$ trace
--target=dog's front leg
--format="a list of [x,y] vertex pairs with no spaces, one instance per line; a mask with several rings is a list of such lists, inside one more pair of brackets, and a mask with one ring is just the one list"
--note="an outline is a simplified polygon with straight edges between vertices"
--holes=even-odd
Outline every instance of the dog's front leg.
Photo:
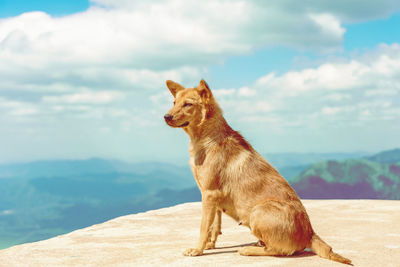
[[186,256],[197,256],[202,255],[207,243],[209,236],[211,233],[211,227],[214,221],[216,215],[217,209],[217,204],[221,194],[218,190],[204,190],[202,193],[202,217],[200,231],[200,236],[197,248],[191,248],[185,251],[184,254]]
[[222,234],[221,231],[221,220],[222,214],[221,210],[218,210],[217,209],[215,218],[211,228],[211,232],[209,235],[205,250],[206,249],[214,249],[218,236],[218,235]]

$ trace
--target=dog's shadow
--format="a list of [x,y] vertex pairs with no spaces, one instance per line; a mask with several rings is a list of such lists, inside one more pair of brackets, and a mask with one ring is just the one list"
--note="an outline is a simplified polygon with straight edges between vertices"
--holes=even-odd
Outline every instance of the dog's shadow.
[[[238,251],[237,249],[235,250],[230,250],[216,251],[212,251],[215,250],[228,249],[233,248],[238,248],[248,246],[256,246],[257,243],[244,243],[246,244],[242,244],[233,246],[217,247],[214,249],[204,253],[203,255],[205,256],[210,255],[222,254],[233,253],[237,253]],[[294,258],[298,258],[314,256],[316,255],[315,253],[309,250],[305,250],[303,251],[294,253],[293,255],[289,256],[273,256],[275,257]]]

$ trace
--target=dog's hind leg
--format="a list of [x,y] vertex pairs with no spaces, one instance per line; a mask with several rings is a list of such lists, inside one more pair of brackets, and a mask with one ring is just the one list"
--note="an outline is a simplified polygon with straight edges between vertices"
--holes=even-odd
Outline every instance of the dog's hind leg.
[[256,256],[269,255],[291,255],[297,251],[302,251],[309,243],[313,232],[307,215],[301,203],[290,203],[273,200],[266,200],[253,208],[250,215],[250,221],[249,225],[253,234],[267,246],[265,247],[260,247],[254,246],[241,248],[238,252],[242,255],[252,255]]
[[218,235],[222,234],[221,231],[221,217],[222,215],[221,210],[217,210],[216,213],[216,215],[213,224],[211,228],[211,233],[210,231],[208,241],[205,248],[206,249],[214,249],[216,241],[217,241]]

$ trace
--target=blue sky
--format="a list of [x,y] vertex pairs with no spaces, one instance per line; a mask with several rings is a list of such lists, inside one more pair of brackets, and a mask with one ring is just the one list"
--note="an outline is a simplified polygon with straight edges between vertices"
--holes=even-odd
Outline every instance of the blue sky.
[[7,17],[16,16],[20,15],[21,13],[35,11],[42,11],[52,15],[53,16],[61,16],[75,13],[84,11],[88,9],[89,5],[89,1],[81,0],[62,1],[46,0],[37,0],[33,1],[23,0],[0,0],[0,17],[7,18]]
[[357,1],[309,1],[305,3],[282,0],[260,1],[208,1],[159,0],[142,2],[121,0],[63,1],[0,1],[0,148],[0,162],[28,161],[42,159],[102,157],[135,161],[158,160],[184,164],[187,157],[188,137],[180,130],[168,128],[161,117],[171,106],[172,98],[165,86],[165,80],[172,79],[188,87],[195,86],[202,77],[210,84],[231,126],[242,133],[260,153],[301,152],[348,152],[361,151],[374,152],[399,146],[400,120],[400,4],[395,1],[370,1],[361,4]]

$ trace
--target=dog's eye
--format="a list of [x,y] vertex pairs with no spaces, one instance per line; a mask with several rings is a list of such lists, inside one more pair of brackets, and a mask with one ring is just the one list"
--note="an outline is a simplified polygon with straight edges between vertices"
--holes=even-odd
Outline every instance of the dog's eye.
[[174,101],[173,103],[175,106],[176,102],[176,101]]
[[186,103],[182,106],[185,107],[192,106],[194,104],[190,103]]

